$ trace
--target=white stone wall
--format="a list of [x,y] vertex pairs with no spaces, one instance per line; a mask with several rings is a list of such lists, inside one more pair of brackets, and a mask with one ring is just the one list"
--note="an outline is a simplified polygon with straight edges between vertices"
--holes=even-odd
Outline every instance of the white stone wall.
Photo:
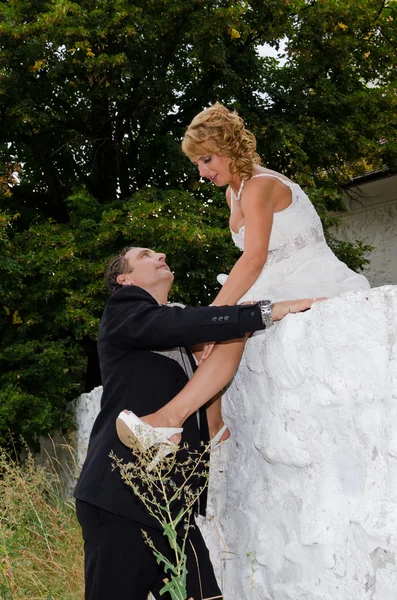
[[384,286],[365,292],[350,293],[316,305],[310,312],[288,316],[273,328],[250,339],[236,376],[224,398],[224,417],[232,432],[232,438],[213,453],[209,518],[201,525],[227,600],[397,600],[397,286]]
[[74,421],[78,432],[77,439],[77,463],[80,470],[82,466],[87,452],[90,435],[95,420],[100,410],[100,406],[102,394],[102,386],[95,388],[89,393],[85,393],[80,396],[76,402],[74,408]]

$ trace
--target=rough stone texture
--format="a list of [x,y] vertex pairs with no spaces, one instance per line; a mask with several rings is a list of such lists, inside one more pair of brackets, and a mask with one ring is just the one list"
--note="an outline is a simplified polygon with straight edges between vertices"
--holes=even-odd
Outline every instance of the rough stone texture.
[[87,452],[90,434],[95,420],[100,410],[100,405],[102,394],[102,386],[93,389],[91,392],[82,394],[75,403],[74,410],[74,421],[78,432],[77,439],[77,460],[79,468],[81,469]]
[[213,453],[209,519],[201,523],[227,600],[397,600],[397,286],[385,286],[365,292],[350,293],[316,305],[310,312],[288,316],[273,328],[250,339],[238,371],[224,398],[224,417],[232,432],[232,438]]

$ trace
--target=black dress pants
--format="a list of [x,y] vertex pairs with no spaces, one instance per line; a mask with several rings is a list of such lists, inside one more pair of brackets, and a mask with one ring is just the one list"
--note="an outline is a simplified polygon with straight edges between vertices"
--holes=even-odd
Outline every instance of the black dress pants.
[[[160,597],[159,592],[164,585],[163,580],[167,575],[160,564],[158,565],[152,550],[143,540],[142,529],[146,530],[153,541],[156,548],[172,560],[172,552],[166,538],[160,530],[145,527],[138,523],[93,506],[80,500],[76,500],[76,508],[78,519],[83,531],[85,559],[85,600],[146,600],[150,591],[157,600],[169,600],[171,596],[167,593]],[[187,565],[187,598],[197,600],[222,598],[214,573],[207,548],[197,526],[190,530],[186,545]]]

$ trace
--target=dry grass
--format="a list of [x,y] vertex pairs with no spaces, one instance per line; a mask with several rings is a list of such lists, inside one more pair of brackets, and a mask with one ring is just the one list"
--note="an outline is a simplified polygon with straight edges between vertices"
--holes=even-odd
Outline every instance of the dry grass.
[[83,551],[81,533],[76,517],[73,501],[64,499],[62,477],[59,472],[59,463],[56,458],[47,461],[44,466],[37,465],[31,453],[27,452],[27,457],[22,466],[0,449],[0,600],[81,600],[83,596]]

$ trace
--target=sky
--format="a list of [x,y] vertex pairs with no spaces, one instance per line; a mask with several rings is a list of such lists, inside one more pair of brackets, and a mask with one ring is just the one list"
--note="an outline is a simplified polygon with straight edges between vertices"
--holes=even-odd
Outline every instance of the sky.
[[263,45],[258,47],[259,54],[262,56],[267,56],[277,58],[281,64],[283,64],[287,61],[280,55],[282,55],[285,49],[285,40],[281,40],[280,47],[278,51],[270,45],[266,44]]

